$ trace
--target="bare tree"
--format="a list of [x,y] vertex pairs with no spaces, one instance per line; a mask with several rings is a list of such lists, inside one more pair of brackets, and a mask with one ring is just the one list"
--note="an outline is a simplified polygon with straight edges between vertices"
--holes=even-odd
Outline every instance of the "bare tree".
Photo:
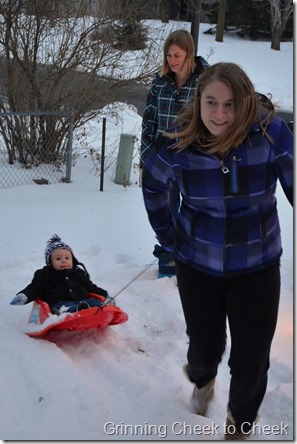
[[220,0],[218,14],[217,27],[216,32],[216,36],[215,40],[218,42],[223,42],[223,38],[225,25],[225,17],[227,5],[227,0]]
[[271,21],[271,49],[276,50],[280,50],[280,45],[281,39],[287,23],[290,17],[293,13],[293,0],[252,0],[255,5],[266,3],[270,9]]
[[191,30],[191,34],[193,38],[195,46],[195,56],[198,52],[199,32],[200,23],[201,5],[201,0],[191,0],[192,2],[192,9]]
[[[71,122],[76,129],[96,116],[102,107],[117,99],[122,89],[130,85],[145,84],[150,82],[160,63],[162,41],[155,39],[149,40],[145,50],[129,51],[118,50],[115,45],[114,23],[130,19],[131,11],[122,8],[114,9],[112,14],[103,7],[107,2],[102,0],[102,7],[98,9],[97,18],[85,15],[84,2],[78,3],[67,0],[63,0],[64,8],[57,7],[56,0],[33,0],[29,2],[20,0],[7,0],[0,3],[0,112],[36,112],[36,116],[29,118],[23,115],[2,115],[0,122],[0,130],[7,148],[10,164],[17,159],[23,163],[28,163],[27,149],[29,145],[41,163],[44,159],[43,153],[50,151],[53,162],[66,145],[65,135]],[[71,6],[76,3],[75,9]],[[57,114],[46,115],[53,112]],[[121,1],[114,4],[120,5]]]

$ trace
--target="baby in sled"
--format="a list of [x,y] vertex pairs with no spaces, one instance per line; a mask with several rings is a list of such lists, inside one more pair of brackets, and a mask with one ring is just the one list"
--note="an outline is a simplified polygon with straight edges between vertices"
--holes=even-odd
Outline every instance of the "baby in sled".
[[[55,235],[47,242],[45,253],[45,260],[46,264],[42,269],[38,269],[35,273],[31,283],[14,297],[10,303],[12,305],[23,305],[31,302],[38,298],[48,303],[52,313],[58,315],[65,312],[73,313],[87,308],[109,304],[114,305],[113,299],[108,297],[108,292],[94,284],[91,280],[85,266],[76,259],[70,246],[63,242],[59,236]],[[93,293],[104,297],[105,301],[92,297],[88,298],[88,293]]]

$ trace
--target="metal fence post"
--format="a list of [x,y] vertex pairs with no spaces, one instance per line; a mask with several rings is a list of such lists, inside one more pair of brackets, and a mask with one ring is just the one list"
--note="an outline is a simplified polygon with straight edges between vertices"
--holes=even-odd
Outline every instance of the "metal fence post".
[[125,186],[129,185],[130,181],[130,177],[134,147],[135,136],[130,134],[121,134],[119,150],[118,154],[115,181],[116,184],[120,184]]
[[102,138],[101,157],[101,165],[100,184],[100,191],[103,191],[104,179],[104,172],[105,154],[105,149],[106,131],[106,117],[103,117],[102,128]]
[[72,157],[73,137],[73,129],[74,113],[72,113],[71,118],[69,125],[68,140],[67,145],[67,149],[66,168],[66,183],[71,183],[71,177],[72,161]]

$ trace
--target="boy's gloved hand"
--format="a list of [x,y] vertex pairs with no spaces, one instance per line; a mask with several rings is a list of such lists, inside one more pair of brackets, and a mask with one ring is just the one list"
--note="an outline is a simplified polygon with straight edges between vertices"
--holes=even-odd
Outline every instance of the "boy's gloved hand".
[[25,294],[21,293],[17,295],[11,300],[10,305],[24,305],[28,301],[28,297]]

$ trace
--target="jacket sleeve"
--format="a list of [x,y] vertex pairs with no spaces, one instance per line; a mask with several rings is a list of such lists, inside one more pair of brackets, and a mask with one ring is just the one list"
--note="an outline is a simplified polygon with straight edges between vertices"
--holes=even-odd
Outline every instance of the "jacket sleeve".
[[148,94],[144,111],[143,116],[142,125],[141,146],[140,167],[142,168],[148,154],[152,148],[156,140],[158,127],[158,115],[157,96],[155,88],[155,80],[154,80]]
[[206,70],[209,66],[208,62],[201,56],[197,56],[195,57],[196,71],[199,76],[202,74],[202,72]]
[[[274,138],[275,147],[275,151],[276,165],[277,175],[286,196],[291,205],[293,206],[293,187],[294,183],[293,170],[294,165],[293,156],[293,136],[290,130],[287,125],[283,120],[278,118],[279,128],[279,133],[278,138]],[[273,134],[270,135],[273,137]]]
[[90,286],[89,291],[98,295],[100,295],[106,297],[108,296],[108,292],[105,290],[101,288],[94,284],[90,281]]
[[17,294],[22,293],[23,293],[28,297],[28,301],[25,303],[29,303],[31,302],[37,298],[43,298],[45,290],[45,286],[46,278],[44,269],[40,269],[35,272],[31,283]]
[[84,284],[88,291],[89,292],[106,297],[108,296],[108,292],[94,284],[88,276],[81,270],[78,271],[82,271],[80,272],[84,273]]
[[175,226],[175,222],[170,211],[170,194],[171,182],[174,178],[173,171],[171,165],[171,157],[169,156],[167,147],[172,141],[162,135],[159,135],[156,142],[156,146],[150,151],[144,166],[142,188],[144,202],[150,223],[160,244],[168,251],[173,251],[173,247]]

